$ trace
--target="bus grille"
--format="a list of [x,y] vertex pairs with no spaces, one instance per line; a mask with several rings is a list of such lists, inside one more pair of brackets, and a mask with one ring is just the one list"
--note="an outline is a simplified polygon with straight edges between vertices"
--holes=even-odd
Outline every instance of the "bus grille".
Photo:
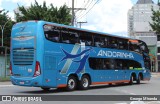
[[17,49],[13,50],[13,64],[16,65],[32,65],[33,64],[34,56],[34,49]]

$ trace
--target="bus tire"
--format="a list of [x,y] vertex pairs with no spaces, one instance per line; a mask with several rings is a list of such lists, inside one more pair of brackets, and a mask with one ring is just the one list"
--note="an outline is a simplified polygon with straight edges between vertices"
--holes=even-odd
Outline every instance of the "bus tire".
[[67,83],[67,88],[66,86],[67,91],[72,91],[76,89],[77,85],[77,79],[73,76],[69,76]]
[[41,87],[41,89],[43,89],[45,91],[49,91],[50,89],[51,88]]
[[134,76],[132,75],[131,74],[129,84],[132,85],[134,80]]
[[90,84],[90,78],[86,75],[82,76],[82,77],[79,83],[79,89],[83,90],[87,90],[89,88]]
[[137,84],[140,84],[141,76],[139,74],[138,77],[136,81]]

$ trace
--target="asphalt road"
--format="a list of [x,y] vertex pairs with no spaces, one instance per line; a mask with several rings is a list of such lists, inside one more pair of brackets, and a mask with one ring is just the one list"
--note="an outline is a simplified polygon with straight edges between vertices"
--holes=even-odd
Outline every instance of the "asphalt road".
[[[68,92],[64,90],[51,89],[51,90],[47,92],[43,91],[39,88],[31,87],[24,87],[11,85],[11,83],[9,82],[0,83],[0,95],[160,95],[160,85],[159,80],[160,82],[160,76],[153,76],[151,80],[148,82],[149,81],[145,81],[141,82],[141,84],[128,85],[128,84],[119,85],[107,86],[109,85],[101,86],[93,86],[88,90],[83,91],[77,90],[72,92]],[[131,103],[131,101],[128,102],[124,101],[112,101],[114,102],[108,101],[87,101],[71,101],[73,102],[67,101],[64,102],[60,101],[55,101],[53,102],[23,102],[25,104],[25,103],[38,104],[44,103],[47,104],[68,104],[99,104],[97,103],[104,104],[133,104],[160,104],[160,101],[153,101],[137,102]],[[0,104],[10,104],[8,103],[15,104],[23,103],[21,102],[0,102]]]

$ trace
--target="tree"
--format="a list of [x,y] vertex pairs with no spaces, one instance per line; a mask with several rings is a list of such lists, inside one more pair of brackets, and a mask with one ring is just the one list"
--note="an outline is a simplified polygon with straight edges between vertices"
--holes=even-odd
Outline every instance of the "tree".
[[153,10],[153,7],[152,9],[152,16],[151,17],[153,22],[151,23],[149,23],[151,27],[153,30],[154,31],[158,34],[160,34],[160,11],[159,10],[157,11]]
[[55,7],[51,4],[50,3],[50,7],[49,5],[47,8],[46,3],[44,0],[43,5],[39,5],[37,1],[35,0],[35,4],[30,4],[32,5],[28,8],[27,8],[23,6],[19,6],[18,8],[20,12],[21,13],[16,13],[15,11],[16,19],[17,22],[29,20],[42,20],[51,22],[55,22],[57,23],[69,25],[71,21],[71,16],[70,11],[66,5],[64,5],[59,8]]
[[9,18],[7,14],[8,14],[8,11],[2,10],[0,10],[0,46],[2,46],[2,29],[3,31],[3,41],[4,39],[3,44],[4,46],[8,46],[9,48],[10,45],[10,41],[11,33],[12,25],[15,23],[10,19],[12,18]]

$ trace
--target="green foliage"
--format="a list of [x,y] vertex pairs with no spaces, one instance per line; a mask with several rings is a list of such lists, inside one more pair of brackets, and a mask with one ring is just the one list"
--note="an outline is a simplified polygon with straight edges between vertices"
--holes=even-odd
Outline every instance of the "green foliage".
[[3,34],[3,40],[4,40],[3,44],[4,46],[8,46],[9,48],[10,44],[10,40],[11,32],[12,25],[15,23],[10,19],[12,18],[9,18],[7,14],[8,14],[8,11],[2,10],[0,12],[0,46],[2,46],[1,42],[2,44],[2,28],[4,33]]
[[55,22],[57,23],[69,25],[71,21],[71,16],[70,11],[66,5],[64,5],[59,8],[55,7],[51,4],[50,3],[50,7],[49,5],[47,8],[46,3],[44,0],[43,5],[39,5],[37,1],[35,0],[35,4],[30,4],[32,5],[28,8],[27,8],[23,6],[19,6],[19,8],[18,8],[20,12],[21,13],[16,13],[15,11],[16,19],[17,22],[31,20],[42,20],[51,22]]
[[153,7],[152,10],[152,16],[151,17],[153,22],[151,23],[150,24],[151,28],[152,26],[153,31],[154,31],[158,34],[160,34],[160,11],[159,10],[157,11],[153,10]]

